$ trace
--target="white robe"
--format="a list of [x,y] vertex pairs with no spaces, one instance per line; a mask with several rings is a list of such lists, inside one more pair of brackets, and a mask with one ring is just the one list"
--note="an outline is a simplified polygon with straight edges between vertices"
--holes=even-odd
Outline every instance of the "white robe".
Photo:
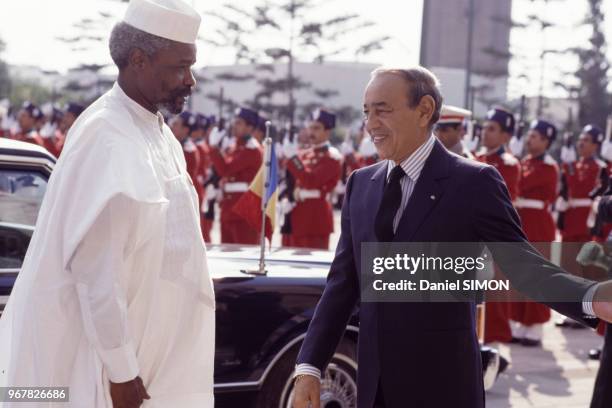
[[[213,378],[215,323],[213,285],[208,271],[205,248],[200,230],[198,198],[187,172],[182,149],[161,117],[146,110],[132,100],[116,84],[78,118],[67,137],[67,143],[50,180],[30,246],[0,323],[0,386],[47,386],[70,387],[70,403],[47,405],[92,408],[112,407],[107,382],[124,382],[140,374],[151,398],[143,407],[213,407]],[[5,403],[4,407],[39,407],[47,404]]]

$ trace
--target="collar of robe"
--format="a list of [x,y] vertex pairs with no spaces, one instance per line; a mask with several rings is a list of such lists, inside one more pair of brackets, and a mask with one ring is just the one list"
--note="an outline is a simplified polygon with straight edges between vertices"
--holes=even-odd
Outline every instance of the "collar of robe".
[[116,81],[112,89],[112,93],[122,100],[133,113],[144,121],[151,124],[159,126],[160,130],[163,127],[164,121],[163,115],[158,111],[157,113],[153,113],[146,109],[127,95]]

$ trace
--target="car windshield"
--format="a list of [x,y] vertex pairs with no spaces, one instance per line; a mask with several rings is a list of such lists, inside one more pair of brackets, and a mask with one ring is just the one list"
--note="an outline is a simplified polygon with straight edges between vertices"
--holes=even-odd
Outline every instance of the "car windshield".
[[16,224],[33,227],[36,223],[39,211],[47,186],[47,181],[42,174],[32,170],[14,170],[0,169],[0,223],[5,224]]

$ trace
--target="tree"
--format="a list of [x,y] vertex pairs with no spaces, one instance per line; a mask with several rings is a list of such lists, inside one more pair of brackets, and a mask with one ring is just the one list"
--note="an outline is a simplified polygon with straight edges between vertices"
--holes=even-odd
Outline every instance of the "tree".
[[[9,74],[8,65],[0,58],[0,99],[6,98],[10,95],[11,89],[11,79]],[[0,38],[0,53],[1,55],[5,48],[5,43]]]
[[593,123],[605,129],[607,115],[611,112],[612,105],[608,91],[609,80],[607,74],[610,64],[606,56],[606,39],[603,31],[604,23],[604,15],[602,10],[603,0],[588,0],[589,10],[583,24],[591,26],[592,30],[588,47],[574,49],[579,58],[579,67],[575,74],[579,81],[578,101],[579,107],[578,119],[581,124]]
[[[335,89],[318,89],[295,74],[295,61],[300,60],[324,63],[327,59],[347,50],[351,50],[356,57],[367,54],[380,48],[389,37],[385,36],[373,38],[364,44],[356,44],[346,41],[346,45],[339,46],[340,40],[355,32],[373,26],[373,22],[363,21],[357,14],[347,14],[330,17],[324,20],[317,20],[311,17],[310,12],[316,5],[314,0],[282,0],[276,3],[263,0],[250,8],[240,8],[230,3],[225,4],[220,12],[207,13],[219,21],[223,27],[215,31],[215,35],[204,40],[215,47],[233,49],[236,64],[244,63],[253,64],[259,90],[248,104],[258,109],[263,109],[288,122],[292,127],[299,109],[303,111],[315,101],[302,101],[298,104],[294,94],[299,90],[309,90],[317,100],[323,103],[334,95]],[[279,64],[286,64],[286,75],[277,75],[275,71]],[[270,44],[266,47],[258,47],[253,44]]]
[[9,99],[12,106],[21,106],[24,101],[30,101],[36,104],[41,104],[50,100],[51,96],[51,91],[36,81],[28,80],[16,79],[12,82],[10,95]]

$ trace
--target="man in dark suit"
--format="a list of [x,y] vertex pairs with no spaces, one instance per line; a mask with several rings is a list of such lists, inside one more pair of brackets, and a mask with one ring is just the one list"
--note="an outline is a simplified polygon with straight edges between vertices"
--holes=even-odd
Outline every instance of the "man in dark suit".
[[[607,324],[605,330],[604,344],[600,358],[600,366],[597,374],[592,398],[590,408],[606,408],[612,406],[612,324]],[[612,222],[612,195],[607,195],[601,198],[598,208],[598,212],[597,216],[599,221],[606,223]],[[609,247],[610,243],[609,240],[605,245]]]
[[484,406],[482,370],[475,326],[475,305],[471,302],[437,303],[360,302],[361,242],[512,242],[516,244],[499,251],[492,250],[496,262],[518,288],[531,297],[540,297],[549,292],[562,293],[566,303],[549,303],[555,310],[591,325],[596,324],[597,318],[585,319],[585,315],[596,315],[612,321],[612,304],[599,300],[612,298],[611,283],[599,284],[569,275],[544,259],[528,244],[502,178],[493,167],[471,161],[450,153],[432,137],[431,130],[438,118],[442,101],[436,79],[428,70],[419,67],[407,70],[375,70],[365,92],[364,107],[368,130],[383,162],[355,171],[348,180],[341,218],[341,235],[328,277],[327,286],[317,307],[297,360],[294,399],[294,408],[319,407],[320,377],[335,351],[353,309],[359,303],[360,330],[358,352],[358,407],[432,407],[479,408]]

